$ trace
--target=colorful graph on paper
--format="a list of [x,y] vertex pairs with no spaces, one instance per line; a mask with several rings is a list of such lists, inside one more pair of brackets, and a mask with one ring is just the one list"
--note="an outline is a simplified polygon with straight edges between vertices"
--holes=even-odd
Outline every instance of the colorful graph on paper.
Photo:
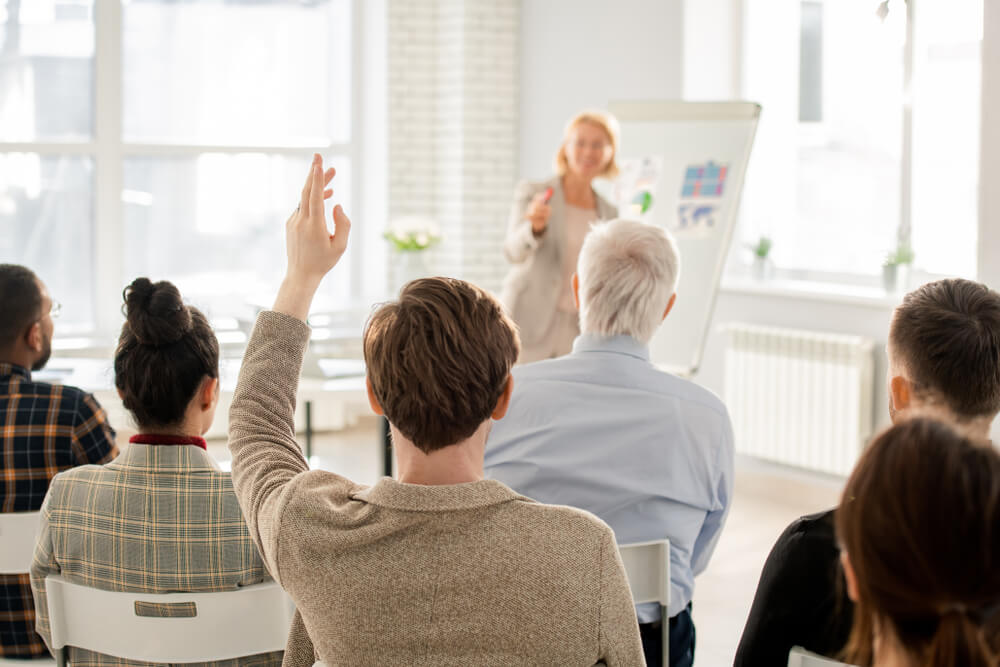
[[717,198],[722,197],[728,170],[728,164],[718,164],[710,161],[705,164],[688,165],[686,169],[681,194],[681,198],[693,198],[708,197]]

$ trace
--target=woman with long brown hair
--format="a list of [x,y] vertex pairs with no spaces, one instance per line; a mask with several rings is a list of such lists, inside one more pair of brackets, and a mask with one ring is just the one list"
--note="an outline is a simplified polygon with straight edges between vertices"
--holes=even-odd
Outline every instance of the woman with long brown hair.
[[997,647],[1000,612],[1000,454],[988,444],[961,436],[946,424],[928,419],[914,419],[892,427],[877,438],[862,457],[847,483],[836,519],[848,592],[856,604],[852,632],[844,659],[864,667],[996,667],[1000,662]]

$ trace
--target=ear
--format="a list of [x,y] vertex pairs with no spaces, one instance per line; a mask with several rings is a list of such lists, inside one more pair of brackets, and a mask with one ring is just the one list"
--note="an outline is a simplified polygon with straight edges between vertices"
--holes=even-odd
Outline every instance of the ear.
[[897,375],[892,377],[889,385],[890,401],[893,411],[900,412],[910,407],[912,402],[912,388],[909,380],[902,376]]
[[200,391],[200,403],[202,411],[207,411],[215,407],[219,396],[219,378],[206,377],[203,381]]
[[574,302],[576,310],[579,311],[580,307],[579,290],[579,279],[578,274],[574,272],[571,282],[572,284],[572,289],[574,297]]
[[513,387],[513,378],[511,374],[508,374],[507,382],[501,395],[491,415],[492,419],[497,420],[503,418],[509,407],[512,395]]
[[383,416],[384,412],[375,395],[370,380],[367,376],[365,381],[368,400],[371,409],[377,416]]
[[671,297],[668,303],[661,319],[665,319],[673,307],[675,303],[677,296],[676,291]]
[[25,334],[25,342],[29,349],[37,353],[41,353],[44,347],[44,338],[42,331],[41,323],[37,320],[28,329]]
[[852,601],[857,602],[859,598],[856,576],[850,561],[849,555],[845,550],[841,550],[840,555],[841,563],[844,571],[847,587],[847,591],[848,595]]

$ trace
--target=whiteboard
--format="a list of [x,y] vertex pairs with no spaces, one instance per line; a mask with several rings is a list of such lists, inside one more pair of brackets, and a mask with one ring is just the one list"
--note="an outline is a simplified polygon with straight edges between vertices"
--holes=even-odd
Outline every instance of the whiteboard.
[[667,228],[677,241],[682,263],[676,303],[650,343],[651,361],[664,369],[682,376],[694,376],[700,364],[722,273],[733,234],[745,174],[761,108],[752,102],[724,102],[714,103],[659,101],[614,102],[608,107],[622,125],[618,158],[623,171],[609,194],[618,206],[621,217],[641,220]]

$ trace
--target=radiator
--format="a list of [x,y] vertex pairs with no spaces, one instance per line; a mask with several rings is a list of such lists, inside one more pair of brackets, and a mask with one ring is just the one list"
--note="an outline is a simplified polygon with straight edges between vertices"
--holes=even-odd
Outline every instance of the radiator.
[[736,451],[766,460],[837,475],[848,475],[872,432],[873,398],[873,343],[864,337],[730,323],[725,329],[727,336],[725,355],[725,399],[733,422]]

